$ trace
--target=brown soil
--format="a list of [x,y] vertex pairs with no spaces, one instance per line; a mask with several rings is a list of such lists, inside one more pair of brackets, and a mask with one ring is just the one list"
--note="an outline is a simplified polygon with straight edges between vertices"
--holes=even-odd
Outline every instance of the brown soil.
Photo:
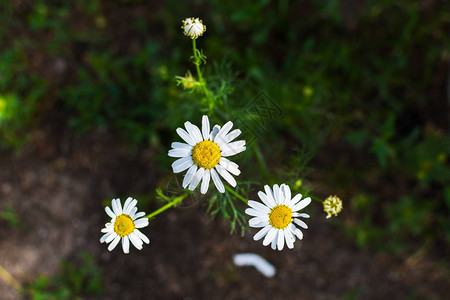
[[[243,237],[229,234],[229,225],[219,219],[211,220],[202,205],[189,205],[171,210],[159,216],[144,231],[152,242],[141,251],[132,248],[130,255],[124,255],[119,247],[108,253],[105,244],[99,244],[100,231],[107,219],[101,204],[114,197],[125,198],[131,190],[131,196],[152,192],[160,175],[155,168],[155,160],[152,150],[141,150],[132,155],[107,133],[95,133],[81,139],[70,137],[51,143],[51,139],[41,132],[33,134],[33,146],[19,157],[5,151],[0,154],[0,209],[9,204],[13,206],[22,224],[20,227],[12,227],[0,220],[0,264],[23,285],[39,275],[51,275],[58,272],[60,261],[66,259],[72,261],[83,250],[92,255],[101,269],[104,288],[103,299],[328,299],[445,299],[450,291],[449,277],[439,263],[419,253],[402,259],[357,249],[332,223],[325,219],[317,206],[303,241],[297,241],[294,250],[274,251],[252,240],[253,233],[248,233]],[[276,266],[277,273],[274,278],[267,279],[251,267],[237,267],[233,265],[232,255],[243,252],[258,253]],[[22,299],[11,287],[0,280],[0,299]],[[157,207],[152,204],[144,210],[149,211]],[[340,217],[346,219],[345,211]],[[86,299],[98,299],[91,296]]]

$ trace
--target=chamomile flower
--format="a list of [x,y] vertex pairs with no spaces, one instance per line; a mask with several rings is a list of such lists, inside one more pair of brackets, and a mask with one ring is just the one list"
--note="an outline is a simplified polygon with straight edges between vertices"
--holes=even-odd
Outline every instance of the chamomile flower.
[[225,188],[219,175],[225,179],[231,186],[236,187],[236,182],[232,175],[238,176],[240,173],[239,166],[226,158],[242,152],[246,149],[244,140],[231,142],[242,133],[239,129],[235,129],[230,132],[233,124],[230,120],[222,127],[215,125],[211,131],[208,116],[203,116],[202,121],[202,130],[189,122],[185,122],[185,126],[186,130],[179,128],[176,130],[179,135],[186,143],[176,142],[172,143],[172,149],[168,153],[169,156],[179,158],[172,165],[173,173],[179,173],[187,170],[186,174],[183,180],[182,186],[190,190],[194,190],[202,180],[200,193],[204,194],[207,192],[211,178],[219,192],[224,193]]
[[285,183],[280,186],[275,184],[272,190],[268,185],[264,185],[265,193],[261,191],[257,193],[262,203],[251,200],[247,201],[250,208],[245,209],[245,213],[255,218],[249,220],[250,227],[259,228],[263,228],[254,236],[254,240],[257,241],[264,237],[263,244],[265,246],[271,244],[272,249],[283,250],[285,242],[289,249],[293,249],[296,238],[301,239],[304,237],[302,231],[294,225],[295,224],[307,230],[308,227],[305,222],[300,219],[300,217],[309,218],[309,214],[297,212],[310,204],[311,200],[309,197],[301,200],[302,195],[298,194],[292,198],[290,188]]
[[206,27],[207,26],[203,25],[202,21],[197,18],[187,18],[181,22],[184,24],[180,27],[182,28],[185,35],[191,37],[191,39],[195,39],[202,35],[206,31]]
[[341,199],[336,196],[329,196],[323,201],[324,210],[327,214],[326,218],[328,219],[329,218],[334,214],[335,216],[343,209],[343,205]]
[[138,250],[142,250],[143,242],[149,245],[149,239],[137,229],[148,226],[149,222],[147,218],[141,218],[146,214],[143,212],[137,212],[137,200],[129,197],[125,202],[122,208],[120,199],[112,199],[112,210],[108,207],[105,208],[106,213],[112,218],[110,222],[105,224],[105,228],[100,231],[105,234],[100,239],[100,243],[110,243],[108,250],[111,251],[116,247],[120,240],[122,240],[122,246],[124,253],[129,253],[130,241]]

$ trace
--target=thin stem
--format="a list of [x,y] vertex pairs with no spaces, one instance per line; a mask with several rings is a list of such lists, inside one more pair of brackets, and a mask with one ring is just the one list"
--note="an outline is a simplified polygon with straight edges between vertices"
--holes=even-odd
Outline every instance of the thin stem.
[[146,218],[150,219],[163,212],[182,201],[184,198],[190,194],[190,192],[186,192],[186,193],[182,195],[177,197],[172,201],[163,206],[155,211],[145,216]]
[[196,46],[196,39],[192,39],[193,43],[193,49],[195,61],[193,62],[195,63],[197,72],[199,79],[200,82],[204,83],[204,81],[200,68],[200,58],[198,56]]
[[256,141],[254,141],[254,146],[255,154],[257,158],[259,167],[262,172],[264,177],[266,177],[266,179],[270,179],[269,172],[263,156]]
[[308,197],[312,198],[311,199],[316,201],[322,203],[325,201],[315,196],[309,195]]
[[201,59],[198,55],[198,51],[196,47],[196,39],[192,39],[193,43],[194,61],[195,66],[196,64],[196,68],[200,84],[202,88],[202,90],[206,98],[208,99],[209,103],[209,112],[211,113],[213,110],[214,104],[214,100],[212,96],[211,97],[211,93],[207,87],[200,68],[201,60]]
[[248,200],[239,194],[234,190],[228,186],[226,184],[225,187],[228,191],[241,200],[245,203],[247,204],[248,202]]

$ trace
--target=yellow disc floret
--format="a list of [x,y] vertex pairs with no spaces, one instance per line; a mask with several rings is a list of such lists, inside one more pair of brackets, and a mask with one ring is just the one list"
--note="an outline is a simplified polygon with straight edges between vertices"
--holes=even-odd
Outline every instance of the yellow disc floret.
[[129,216],[125,214],[120,214],[122,215],[117,216],[114,223],[114,231],[121,237],[127,236],[135,230],[135,226],[133,221]]
[[274,207],[273,207],[269,214],[269,221],[272,227],[276,228],[277,229],[283,229],[287,227],[292,221],[292,211],[288,206],[284,205],[278,205]]
[[205,140],[195,145],[192,151],[192,158],[195,164],[199,167],[206,169],[211,169],[215,167],[219,163],[221,156],[221,151],[219,146],[215,143],[209,140]]
[[329,218],[333,215],[337,216],[338,213],[343,209],[343,205],[341,199],[336,196],[329,196],[329,197],[325,199],[323,203],[324,209],[324,211],[327,213],[327,217],[325,218]]

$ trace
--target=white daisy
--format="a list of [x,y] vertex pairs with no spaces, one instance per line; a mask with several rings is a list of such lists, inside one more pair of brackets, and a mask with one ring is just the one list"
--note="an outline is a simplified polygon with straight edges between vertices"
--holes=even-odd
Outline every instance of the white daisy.
[[176,142],[172,143],[172,149],[167,153],[171,157],[175,157],[180,158],[172,164],[173,172],[178,173],[188,170],[183,180],[182,187],[193,191],[201,181],[201,193],[205,194],[208,189],[211,177],[218,191],[224,194],[225,190],[223,183],[218,175],[219,173],[231,186],[236,187],[236,182],[232,175],[238,176],[240,173],[239,166],[226,158],[244,151],[246,149],[244,140],[231,142],[242,133],[238,128],[230,132],[233,124],[230,120],[222,127],[215,125],[211,131],[208,116],[203,116],[202,121],[202,130],[189,122],[185,122],[185,126],[186,130],[179,128],[176,130],[179,135],[186,143],[182,143]]
[[145,214],[145,212],[137,212],[137,200],[130,197],[125,202],[123,208],[122,208],[120,199],[112,199],[112,210],[108,207],[105,208],[106,213],[112,218],[110,222],[105,224],[105,228],[100,231],[105,234],[100,239],[100,243],[111,243],[107,249],[111,252],[117,245],[122,238],[122,246],[124,253],[129,253],[130,241],[137,249],[141,250],[144,242],[149,245],[149,239],[137,229],[148,226],[149,223],[148,218],[142,218]]
[[197,18],[187,18],[181,22],[184,24],[180,27],[182,28],[185,35],[191,37],[191,39],[197,38],[202,35],[206,30],[206,26],[202,24],[202,20],[200,20]]
[[264,237],[263,244],[265,246],[271,244],[272,249],[283,250],[285,242],[289,249],[293,249],[296,237],[301,240],[304,237],[302,231],[293,224],[293,223],[307,230],[308,226],[299,217],[309,218],[309,214],[297,212],[309,205],[311,201],[310,197],[301,200],[302,195],[298,194],[291,199],[291,192],[289,186],[283,184],[279,186],[275,184],[272,191],[268,185],[264,185],[265,193],[261,191],[257,193],[263,203],[249,200],[248,204],[251,208],[246,208],[245,213],[255,217],[249,220],[250,227],[258,228],[262,228],[254,237],[255,241],[259,240]]

